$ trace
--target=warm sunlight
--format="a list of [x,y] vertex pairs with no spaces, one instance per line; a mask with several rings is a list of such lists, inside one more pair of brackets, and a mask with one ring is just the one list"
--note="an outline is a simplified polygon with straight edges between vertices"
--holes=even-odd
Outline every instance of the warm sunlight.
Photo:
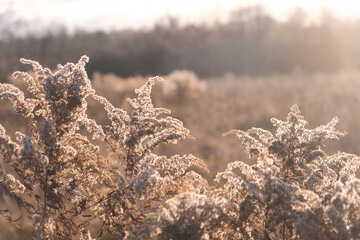
[[352,18],[360,16],[360,2],[349,0],[338,1],[334,0],[330,1],[297,0],[291,1],[287,0],[253,1],[245,0],[241,1],[231,0],[199,0],[195,1],[183,0],[159,0],[147,1],[143,0],[123,1],[104,0],[100,1],[96,0],[69,0],[65,1],[55,0],[50,1],[38,0],[29,1],[25,0],[9,0],[4,2],[0,3],[0,12],[8,10],[16,12],[16,18],[39,22],[42,24],[49,23],[65,24],[70,29],[86,28],[90,30],[101,29],[105,30],[129,28],[135,28],[148,27],[159,21],[165,16],[175,16],[183,23],[211,23],[218,20],[225,21],[229,13],[233,10],[239,7],[258,5],[259,4],[264,5],[269,13],[278,19],[285,20],[294,7],[303,7],[310,15],[310,19],[315,19],[320,16],[324,9],[329,10],[336,15],[345,18]]
[[[290,9],[294,7],[301,7],[314,16],[318,16],[325,9],[332,11],[334,14],[344,18],[351,18],[360,16],[360,2],[349,0],[338,1],[338,0],[323,1],[305,0],[271,0],[269,1],[256,1],[259,3],[266,5],[268,9],[272,12],[277,16],[281,18]],[[247,2],[253,2],[252,0]]]
[[0,0],[0,240],[53,240],[57,239],[80,240],[183,240],[232,239],[322,240],[333,239],[360,240],[360,2],[350,0],[130,0]]

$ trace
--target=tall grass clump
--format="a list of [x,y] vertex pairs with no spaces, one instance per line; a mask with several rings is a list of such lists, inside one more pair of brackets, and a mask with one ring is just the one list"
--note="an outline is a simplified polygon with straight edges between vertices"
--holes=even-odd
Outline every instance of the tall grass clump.
[[[203,161],[191,155],[183,156],[177,155],[170,157],[156,155],[152,152],[158,145],[172,143],[184,138],[191,138],[189,132],[179,120],[166,116],[170,113],[167,109],[155,108],[152,104],[150,96],[152,86],[158,81],[162,82],[162,78],[152,78],[142,87],[136,91],[137,97],[129,100],[133,110],[130,114],[113,106],[106,98],[96,95],[87,76],[84,68],[88,58],[84,56],[75,64],[69,63],[63,66],[58,65],[58,70],[54,73],[34,61],[22,59],[23,63],[32,65],[35,73],[34,78],[27,73],[16,72],[13,77],[23,79],[28,85],[29,98],[14,85],[0,84],[0,97],[11,101],[15,111],[28,121],[29,135],[16,131],[16,139],[12,139],[6,133],[4,128],[0,126],[0,147],[3,158],[3,164],[10,169],[8,173],[1,167],[1,184],[8,196],[16,201],[19,205],[32,220],[37,239],[70,239],[74,238],[89,239],[100,235],[105,228],[109,232],[118,234],[120,238],[135,225],[163,201],[185,190],[202,191],[204,181],[201,176],[187,169],[194,165],[207,169]],[[104,126],[97,124],[95,120],[87,118],[87,97],[91,97],[103,104],[109,119],[109,124]],[[85,127],[94,139],[99,139],[107,143],[110,149],[117,157],[117,161],[110,161],[100,153],[100,148],[81,131],[81,127]],[[89,228],[93,222],[101,222],[98,232],[90,233]],[[9,216],[7,211],[2,211],[3,215]],[[197,183],[190,187],[193,181]]]
[[295,239],[358,239],[360,235],[360,180],[354,176],[360,165],[359,157],[351,154],[339,153],[329,156],[323,151],[325,139],[337,139],[344,134],[334,128],[338,120],[335,116],[328,124],[314,129],[305,129],[307,123],[300,114],[298,107],[294,104],[285,122],[274,118],[270,120],[277,129],[275,134],[259,128],[252,128],[246,131],[233,130],[225,134],[234,134],[239,138],[247,153],[252,157],[258,158],[256,164],[251,166],[239,161],[230,163],[225,171],[217,175],[216,182],[226,181],[223,190],[228,199],[234,204],[237,214],[236,219],[242,238],[251,239]]
[[[34,61],[21,59],[22,63],[33,66],[34,76],[24,72],[15,72],[14,77],[26,81],[28,88],[27,94],[11,84],[0,84],[0,97],[11,102],[15,112],[27,120],[26,132],[17,131],[14,137],[7,134],[5,128],[0,125],[0,149],[2,156],[0,171],[0,184],[3,192],[19,206],[21,213],[32,221],[33,232],[27,234],[34,239],[99,239],[110,233],[114,239],[317,239],[360,239],[360,180],[354,176],[360,164],[359,157],[345,153],[327,155],[324,151],[324,141],[345,135],[335,129],[337,118],[315,129],[306,129],[306,122],[296,106],[292,106],[286,121],[271,119],[277,129],[276,134],[256,127],[246,131],[232,130],[225,135],[234,134],[239,138],[247,153],[258,161],[252,166],[240,161],[234,161],[216,175],[214,187],[200,174],[209,171],[204,161],[192,155],[179,155],[167,156],[156,154],[154,150],[159,146],[193,138],[180,120],[171,117],[168,109],[154,107],[151,98],[152,87],[157,82],[165,82],[161,77],[150,78],[141,88],[135,90],[136,96],[128,101],[132,110],[126,111],[116,107],[103,96],[96,94],[84,69],[88,57],[84,56],[75,64],[59,65],[57,71],[53,72]],[[86,107],[89,100],[98,102],[107,118],[103,123],[89,117]],[[0,213],[12,224],[17,224],[11,209],[1,208]]]

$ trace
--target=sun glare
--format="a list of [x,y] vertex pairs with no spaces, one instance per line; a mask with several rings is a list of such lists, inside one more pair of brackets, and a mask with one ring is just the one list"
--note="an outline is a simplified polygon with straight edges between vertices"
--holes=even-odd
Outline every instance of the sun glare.
[[16,12],[16,16],[26,21],[35,21],[46,24],[46,23],[53,22],[66,25],[70,29],[74,29],[83,28],[91,30],[100,29],[106,30],[113,29],[134,28],[149,27],[165,16],[173,16],[179,19],[180,23],[212,23],[218,20],[223,21],[227,19],[231,11],[237,8],[244,6],[263,5],[272,16],[280,20],[286,20],[294,7],[302,7],[308,14],[310,19],[315,19],[320,16],[324,10],[330,11],[335,15],[344,18],[351,18],[360,17],[360,2],[349,0],[344,0],[340,1],[336,0],[325,1],[305,0],[238,0],[199,0],[195,1],[187,0],[158,0],[148,1],[142,0],[124,1],[104,0],[100,1],[96,0],[69,0],[65,1],[59,0],[46,1],[42,0],[13,0],[8,2],[8,7],[3,2],[0,7],[10,8]]
[[325,10],[333,12],[336,15],[343,18],[351,18],[360,17],[360,2],[355,1],[351,0],[344,0],[340,1],[336,0],[325,1],[303,0],[274,0],[272,1],[260,1],[256,2],[266,6],[276,17],[281,18],[285,16],[295,7],[301,7],[313,17],[317,17]]

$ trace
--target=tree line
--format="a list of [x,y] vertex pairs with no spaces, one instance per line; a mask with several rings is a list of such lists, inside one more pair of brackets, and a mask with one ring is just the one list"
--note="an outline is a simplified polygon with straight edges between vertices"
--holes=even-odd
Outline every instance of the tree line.
[[[239,75],[264,75],[276,73],[287,73],[299,68],[306,72],[335,72],[345,68],[357,69],[360,65],[360,48],[357,40],[360,31],[360,19],[346,20],[337,18],[329,11],[324,11],[318,21],[309,22],[307,12],[300,8],[295,8],[286,21],[277,20],[260,5],[238,9],[232,13],[228,21],[224,23],[219,22],[212,25],[180,25],[178,19],[170,17],[154,25],[151,29],[133,30],[121,30],[109,32],[102,31],[90,32],[80,30],[70,34],[64,27],[44,33],[29,34],[20,37],[10,33],[17,30],[11,23],[8,27],[7,36],[0,39],[0,45],[0,80],[4,82],[10,73],[23,67],[18,61],[20,57],[35,59],[48,66],[55,67],[58,62],[74,61],[80,56],[86,53],[91,59],[87,69],[90,76],[96,71],[104,73],[111,72],[123,77],[134,75],[158,75],[167,74],[176,69],[186,69],[194,71],[200,77],[220,76],[229,72]],[[3,21],[2,30],[6,28]],[[0,26],[2,19],[0,15]]]

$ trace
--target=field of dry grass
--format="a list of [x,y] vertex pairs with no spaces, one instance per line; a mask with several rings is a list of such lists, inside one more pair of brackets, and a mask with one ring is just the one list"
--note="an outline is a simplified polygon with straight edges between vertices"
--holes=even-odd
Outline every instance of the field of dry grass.
[[[258,126],[268,130],[274,128],[269,120],[273,117],[284,118],[287,114],[290,106],[297,104],[312,127],[328,121],[334,116],[339,116],[338,128],[348,133],[342,140],[328,143],[329,148],[360,155],[360,123],[360,110],[359,106],[360,100],[360,72],[352,71],[345,71],[334,74],[327,74],[305,75],[300,70],[287,75],[277,75],[260,77],[240,76],[240,77],[229,74],[221,78],[199,79],[194,73],[184,70],[180,70],[164,77],[166,84],[156,85],[152,95],[155,106],[162,106],[171,110],[173,116],[183,121],[196,140],[185,140],[179,144],[162,146],[160,150],[164,154],[185,153],[191,153],[207,161],[211,170],[211,180],[216,172],[225,168],[227,164],[235,159],[249,161],[241,146],[234,139],[223,137],[223,133],[233,128],[246,130],[252,126]],[[92,84],[97,93],[107,97],[116,106],[125,109],[129,109],[127,98],[135,96],[134,89],[144,84],[148,77],[139,76],[127,78],[121,78],[113,74],[104,75],[97,73],[94,77]],[[0,118],[9,131],[19,129],[20,126],[24,126],[24,121],[12,114],[11,105],[4,101],[0,114]],[[89,103],[88,113],[98,119],[106,120],[105,113],[101,105]],[[22,83],[15,80],[10,81],[19,87]]]
[[[177,71],[165,77],[166,83],[155,87],[152,95],[154,104],[171,110],[173,116],[182,120],[196,140],[188,140],[173,146],[167,145],[161,149],[162,153],[192,153],[207,161],[213,174],[226,167],[227,163],[235,159],[248,161],[240,145],[234,139],[223,137],[223,133],[233,128],[245,130],[253,126],[257,126],[267,129],[274,129],[269,119],[273,117],[284,118],[287,114],[290,106],[297,104],[312,127],[328,121],[335,116],[339,117],[339,129],[348,133],[342,140],[327,143],[328,148],[360,155],[360,126],[358,122],[360,118],[360,97],[358,93],[360,86],[360,72],[345,71],[334,74],[327,74],[305,75],[300,70],[288,75],[278,75],[259,77],[242,76],[238,77],[229,74],[221,78],[203,79],[198,79],[196,75],[188,71]],[[125,99],[134,95],[133,89],[138,87],[145,82],[146,78],[141,76],[124,79],[111,74],[105,75],[95,74],[93,85],[97,92],[108,97],[116,106],[124,108],[128,107]],[[96,106],[90,106],[89,110],[98,115],[99,111]]]
[[[332,149],[360,155],[360,126],[358,122],[360,118],[360,111],[359,107],[360,99],[358,92],[360,88],[360,72],[346,71],[335,74],[327,74],[305,75],[300,70],[288,75],[277,75],[260,77],[236,76],[229,74],[221,78],[199,79],[194,73],[182,70],[163,77],[167,83],[156,85],[152,93],[153,102],[155,106],[167,108],[172,111],[172,116],[181,120],[197,140],[186,140],[174,145],[161,145],[156,153],[168,155],[181,154],[192,154],[205,160],[209,167],[211,173],[204,176],[211,182],[216,173],[225,169],[228,163],[238,160],[249,163],[254,162],[244,152],[244,148],[232,137],[225,137],[221,135],[232,129],[246,130],[254,126],[270,130],[274,130],[269,118],[284,119],[293,104],[297,104],[310,124],[309,128],[313,128],[323,123],[329,122],[334,116],[338,116],[339,120],[338,129],[349,133],[339,141],[331,141],[327,143],[329,153],[333,153]],[[126,99],[134,96],[134,89],[139,87],[145,83],[148,77],[135,77],[123,79],[112,74],[104,75],[98,73],[93,76],[92,84],[97,93],[108,98],[114,106],[126,109],[130,109]],[[0,120],[11,135],[16,131],[24,127],[24,120],[12,113],[10,104],[2,101],[2,107],[0,111]],[[101,122],[106,122],[106,113],[99,103],[90,100],[87,112],[89,116],[97,119]],[[14,235],[16,227],[8,227],[2,218],[0,224],[1,240]],[[24,90],[25,86],[15,80],[9,80]]]

